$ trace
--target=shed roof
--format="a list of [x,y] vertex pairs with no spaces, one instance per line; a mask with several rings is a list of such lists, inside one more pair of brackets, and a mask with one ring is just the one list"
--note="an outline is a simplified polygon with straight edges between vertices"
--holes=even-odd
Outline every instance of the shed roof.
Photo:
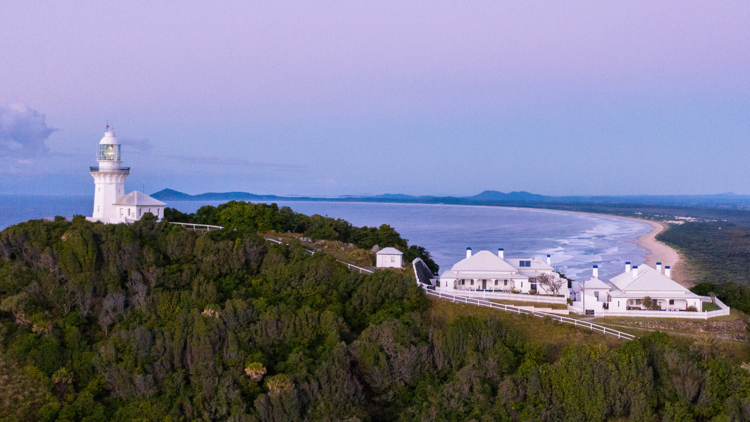
[[380,255],[402,255],[404,254],[400,251],[392,247],[387,247],[380,250],[375,254]]
[[133,191],[119,198],[114,205],[135,206],[166,206],[166,203],[162,202],[143,193],[138,191]]

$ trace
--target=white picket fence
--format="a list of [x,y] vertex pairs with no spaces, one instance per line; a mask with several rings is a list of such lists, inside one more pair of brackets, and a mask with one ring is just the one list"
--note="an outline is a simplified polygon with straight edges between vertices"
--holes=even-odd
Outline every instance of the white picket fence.
[[195,231],[216,231],[224,228],[221,226],[209,225],[203,224],[183,223],[177,222],[170,222],[171,224],[178,225],[191,229]]
[[[373,271],[368,269],[357,266],[343,261],[338,260],[336,261],[340,263],[346,265],[348,269],[352,270],[356,270],[360,273],[371,274],[373,273]],[[283,242],[279,240],[271,238],[265,238],[266,240],[277,243],[278,244],[282,244]],[[316,252],[311,250],[305,249],[305,251],[311,254],[313,254]]]
[[634,335],[609,328],[604,326],[559,315],[525,309],[515,306],[496,303],[486,300],[444,293],[427,288],[422,284],[420,284],[428,296],[449,300],[456,303],[463,303],[486,307],[519,314],[526,314],[538,317],[549,317],[553,320],[602,333],[606,335],[611,335],[621,339],[632,340],[636,338]]
[[459,296],[463,296],[473,298],[490,299],[516,301],[527,302],[532,302],[548,304],[567,304],[567,299],[561,296],[561,297],[541,295],[520,294],[482,291],[458,290],[452,290],[451,293],[442,292],[445,294],[451,294]]
[[[607,310],[597,311],[596,317],[606,317],[610,316],[617,317],[638,317],[661,318],[692,319],[701,319],[706,320],[710,318],[729,315],[731,309],[717,298],[716,303],[721,309],[713,311],[703,312],[675,311],[644,311],[640,310],[630,311],[611,311]],[[709,302],[712,300],[707,297],[701,297],[703,302]]]

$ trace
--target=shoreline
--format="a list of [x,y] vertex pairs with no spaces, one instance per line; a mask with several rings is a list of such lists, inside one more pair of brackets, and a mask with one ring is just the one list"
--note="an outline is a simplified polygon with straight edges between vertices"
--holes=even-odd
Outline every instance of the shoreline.
[[681,265],[684,261],[680,253],[675,249],[656,239],[657,235],[668,228],[668,224],[646,219],[605,214],[587,213],[594,215],[603,215],[646,223],[653,227],[650,232],[639,236],[631,242],[646,250],[646,254],[642,255],[645,261],[644,264],[656,269],[656,262],[661,262],[663,271],[664,267],[671,266],[671,277],[673,280],[687,288],[693,287],[687,281],[686,269]]
[[584,211],[574,211],[539,208],[534,209],[584,214],[595,216],[600,216],[611,217],[630,220],[645,223],[651,226],[652,230],[648,233],[639,236],[630,242],[635,244],[647,252],[642,256],[646,262],[642,263],[656,269],[656,262],[662,262],[662,269],[667,266],[671,266],[671,277],[673,280],[687,288],[693,287],[687,280],[687,270],[681,265],[684,261],[680,253],[675,249],[656,239],[657,235],[668,228],[668,224],[646,219],[609,214],[588,212]]
[[[640,218],[593,212],[565,210],[537,207],[521,207],[494,205],[445,204],[441,203],[433,204],[395,202],[381,202],[360,202],[359,203],[392,205],[396,204],[413,205],[473,207],[499,207],[522,210],[530,210],[585,214],[594,216],[620,218],[645,223],[651,226],[652,230],[648,233],[639,236],[635,239],[630,241],[645,250],[646,254],[640,255],[645,259],[644,264],[656,268],[656,262],[662,262],[662,269],[666,266],[671,266],[671,279],[688,288],[691,287],[687,281],[686,269],[681,264],[685,262],[678,251],[660,241],[656,240],[657,235],[669,227],[666,223]],[[270,202],[266,200],[251,201],[252,202]],[[346,201],[350,203],[359,201]]]

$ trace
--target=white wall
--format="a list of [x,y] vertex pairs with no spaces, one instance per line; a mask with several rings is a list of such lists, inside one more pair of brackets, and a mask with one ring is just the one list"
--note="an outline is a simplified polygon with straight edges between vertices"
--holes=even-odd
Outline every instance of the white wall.
[[98,218],[119,218],[119,211],[113,204],[118,200],[120,196],[124,195],[124,183],[127,175],[120,173],[91,173],[95,183],[95,191],[93,217]]
[[402,255],[390,255],[380,254],[376,256],[376,266],[379,268],[398,268],[402,267]]

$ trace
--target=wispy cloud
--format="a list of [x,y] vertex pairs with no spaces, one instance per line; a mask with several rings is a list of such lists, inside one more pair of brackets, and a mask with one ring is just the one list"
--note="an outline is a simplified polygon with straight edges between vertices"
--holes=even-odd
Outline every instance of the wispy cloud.
[[150,152],[153,148],[153,146],[148,139],[144,138],[124,138],[126,139],[119,139],[123,146],[139,154],[146,154]]
[[22,164],[31,158],[45,155],[49,149],[45,142],[50,135],[58,129],[47,127],[45,115],[38,112],[24,105],[11,105],[7,107],[0,106],[0,157],[8,157],[19,160]]
[[251,169],[261,167],[265,169],[271,169],[279,171],[287,171],[292,172],[305,170],[305,166],[287,164],[283,164],[261,161],[256,161],[237,158],[220,157],[208,155],[161,155],[160,157],[189,163],[194,165],[217,166],[222,166],[243,167]]

